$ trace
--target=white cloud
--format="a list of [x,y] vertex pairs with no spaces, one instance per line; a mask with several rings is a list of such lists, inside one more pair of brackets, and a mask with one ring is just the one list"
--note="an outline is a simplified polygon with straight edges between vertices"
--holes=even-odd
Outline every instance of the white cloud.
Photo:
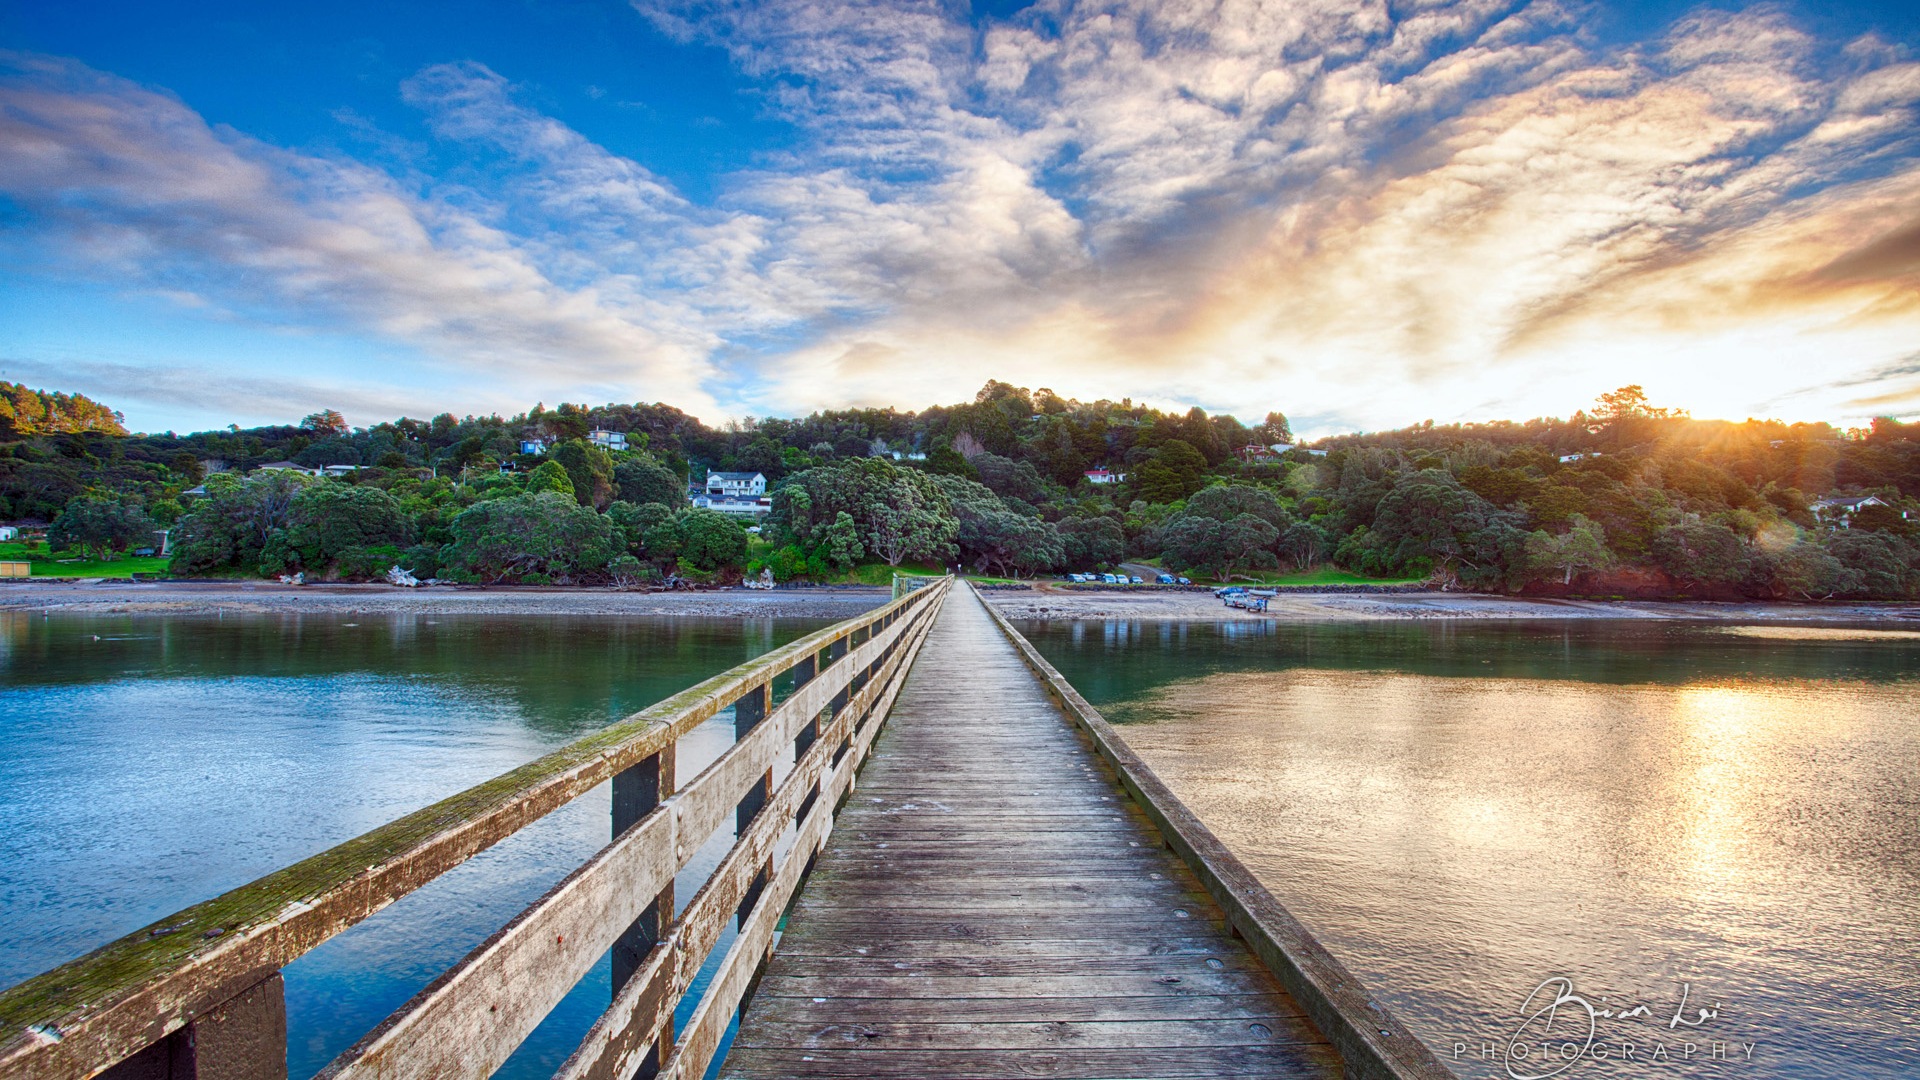
[[1599,53],[1559,2],[1338,0],[1052,0],[976,27],[943,2],[638,1],[641,14],[679,39],[723,46],[803,137],[696,204],[651,171],[529,107],[506,80],[475,62],[429,68],[403,87],[438,139],[498,151],[441,177],[394,177],[352,163],[298,156],[209,128],[177,100],[45,61],[10,86],[0,179],[105,263],[207,267],[268,282],[281,303],[322,305],[443,353],[533,365],[560,384],[606,386],[609,394],[770,413],[853,402],[923,404],[967,396],[989,376],[1085,395],[1324,415],[1332,425],[1568,411],[1598,391],[1629,381],[1686,390],[1697,413],[1789,403],[1841,419],[1907,399],[1892,367],[1919,331],[1909,240],[1920,173],[1920,68],[1881,41],[1823,42],[1775,10],[1693,13],[1655,42]]
[[661,395],[699,407],[704,399],[705,353],[635,317],[618,303],[619,288],[594,279],[566,286],[556,283],[513,235],[449,204],[420,197],[384,173],[352,162],[294,154],[212,127],[177,99],[65,61],[15,56],[11,77],[0,83],[0,191],[36,215],[59,257],[125,284],[221,293],[228,303],[272,320],[291,310],[296,320],[341,320],[434,352],[462,371],[516,382],[516,368],[551,365],[576,383],[645,381],[659,386]]

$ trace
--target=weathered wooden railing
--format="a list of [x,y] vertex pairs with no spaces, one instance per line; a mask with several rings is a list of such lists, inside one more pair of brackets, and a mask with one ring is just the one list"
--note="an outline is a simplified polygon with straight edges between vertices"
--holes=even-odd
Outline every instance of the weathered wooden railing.
[[[804,637],[530,763],[292,866],[186,910],[0,994],[0,1080],[66,1078],[256,1080],[286,1076],[284,1003],[280,969],[317,945],[603,782],[613,782],[613,841],[328,1066],[324,1078],[480,1078],[489,1076],[609,949],[613,950],[615,998],[558,1075],[565,1078],[701,1077],[770,949],[777,922],[819,847],[948,589],[945,578],[871,612]],[[730,705],[735,713],[736,741],[684,788],[674,791],[677,740]],[[673,877],[731,815],[738,839],[678,918],[674,917]],[[672,1017],[731,918],[741,929],[682,1031],[674,1032]],[[773,769],[790,754],[795,764],[776,790]],[[775,847],[790,826],[795,839],[776,867]],[[776,706],[775,681],[791,687]]]
[[895,573],[892,578],[892,598],[896,600],[914,591],[945,580],[945,578]]

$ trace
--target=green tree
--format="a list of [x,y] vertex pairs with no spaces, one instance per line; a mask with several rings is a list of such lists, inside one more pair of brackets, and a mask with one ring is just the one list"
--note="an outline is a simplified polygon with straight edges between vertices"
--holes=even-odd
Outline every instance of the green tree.
[[1858,590],[1864,582],[1865,574],[1848,567],[1819,544],[1805,539],[1796,539],[1792,544],[1767,556],[1775,591],[1790,597],[1804,599],[1821,599]]
[[495,583],[508,581],[564,583],[585,578],[603,577],[611,560],[624,552],[624,540],[612,521],[559,492],[545,491],[480,502],[460,513],[451,524],[452,541],[441,549],[442,574],[461,580]]
[[530,494],[547,493],[556,493],[571,497],[576,497],[576,491],[572,480],[567,470],[558,461],[548,460],[533,469],[528,475],[525,491]]
[[767,525],[777,542],[791,542],[806,552],[816,550],[839,513],[845,512],[856,522],[864,548],[897,566],[901,561],[945,559],[959,527],[951,502],[934,478],[916,470],[900,468],[882,458],[862,458],[821,466],[793,475],[774,491]]
[[1175,569],[1198,571],[1205,576],[1224,579],[1241,571],[1278,566],[1272,549],[1279,539],[1279,531],[1269,522],[1249,512],[1225,521],[1201,515],[1182,514],[1169,521],[1165,529],[1163,558]]
[[826,531],[825,542],[827,546],[829,559],[833,565],[842,570],[850,569],[867,553],[860,539],[858,527],[851,515],[844,511],[836,513],[835,521]]
[[678,557],[681,562],[697,569],[709,571],[740,566],[744,560],[748,545],[746,529],[736,518],[706,508],[695,508],[680,513],[677,520],[681,541]]
[[1062,545],[1062,561],[1070,570],[1077,567],[1088,568],[1117,565],[1125,556],[1126,537],[1121,523],[1113,517],[1103,516],[1065,519],[1057,525]]
[[1165,441],[1145,460],[1136,467],[1133,481],[1138,497],[1150,503],[1170,503],[1182,500],[1204,486],[1208,462],[1204,455],[1187,441],[1176,438]]
[[350,549],[395,546],[404,547],[412,541],[412,521],[399,501],[384,490],[330,481],[307,486],[294,494],[283,534],[284,549],[294,557],[286,562],[315,571],[326,567]]
[[1463,486],[1449,473],[1439,468],[1401,474],[1375,509],[1372,525],[1363,538],[1351,538],[1347,550],[1358,554],[1364,570],[1376,573],[1419,572],[1423,566],[1437,567],[1448,577],[1475,583],[1492,583],[1506,573],[1512,560],[1524,557],[1524,534],[1516,527],[1517,515],[1499,509]]
[[171,570],[182,575],[232,567],[258,571],[266,547],[287,526],[296,494],[319,482],[302,473],[285,470],[260,471],[243,479],[229,473],[215,474],[206,481],[207,494],[197,499],[191,509],[174,525]]
[[1536,571],[1558,571],[1562,573],[1562,584],[1569,584],[1577,573],[1610,568],[1614,563],[1614,555],[1606,545],[1605,534],[1599,525],[1582,515],[1573,514],[1567,532],[1557,535],[1543,530],[1535,531],[1526,540],[1526,551],[1529,567]]
[[155,526],[146,513],[137,505],[118,498],[84,495],[70,500],[50,525],[47,536],[49,549],[56,552],[77,550],[87,557],[112,558],[136,545],[153,538]]
[[1690,586],[1713,588],[1730,588],[1738,586],[1747,580],[1753,569],[1752,553],[1745,539],[1724,524],[1693,519],[1666,526],[1658,531],[1652,544],[1652,553],[1658,566],[1677,581]]
[[1333,546],[1325,528],[1313,521],[1296,520],[1287,526],[1281,535],[1276,547],[1297,567],[1310,569],[1326,558]]
[[310,414],[301,421],[301,428],[318,436],[328,438],[344,434],[350,429],[342,414],[336,410],[328,409]]
[[1227,522],[1243,514],[1252,514],[1279,529],[1285,529],[1290,523],[1290,516],[1271,493],[1261,488],[1243,484],[1229,484],[1205,488],[1192,495],[1186,502],[1186,512]]
[[549,452],[550,462],[559,464],[567,473],[576,499],[582,505],[603,509],[615,498],[614,467],[610,454],[604,449],[580,439],[572,439],[558,443]]
[[1263,445],[1271,445],[1279,443],[1292,443],[1293,439],[1288,418],[1281,412],[1273,411],[1266,414],[1265,421],[1254,430],[1254,436]]
[[614,467],[614,480],[620,499],[637,505],[655,503],[676,509],[686,504],[686,485],[683,479],[650,455],[635,453]]
[[1855,591],[1863,596],[1878,599],[1906,599],[1920,593],[1920,545],[1889,532],[1864,532],[1850,529],[1833,531],[1824,541],[1827,550],[1849,570],[1859,575]]

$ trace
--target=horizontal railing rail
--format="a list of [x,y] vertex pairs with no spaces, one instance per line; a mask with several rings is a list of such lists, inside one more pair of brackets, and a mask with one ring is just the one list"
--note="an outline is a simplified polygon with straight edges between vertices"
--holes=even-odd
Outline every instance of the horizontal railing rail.
[[[770,945],[775,923],[821,841],[951,584],[935,583],[736,667],[513,771],[173,916],[0,994],[0,1080],[185,1075],[242,1079],[285,1077],[285,1026],[279,970],[309,950],[603,782],[613,781],[613,841],[327,1067],[325,1077],[484,1077],[490,1075],[610,948],[614,953],[615,1000],[563,1071],[564,1076],[696,1075],[704,1068]],[[673,790],[677,740],[731,705],[737,740],[682,790]],[[676,922],[673,877],[731,814],[739,838]],[[683,1034],[675,1038],[671,1018],[731,917],[742,929]],[[790,826],[799,832],[781,865],[772,866],[775,847]],[[776,791],[773,768],[790,754],[794,764]],[[774,681],[791,675],[789,693],[774,706]]]
[[1114,768],[1124,790],[1154,824],[1166,844],[1192,870],[1226,914],[1233,929],[1301,1007],[1342,1058],[1346,1076],[1358,1080],[1453,1080],[1454,1074],[1334,957],[1131,749],[1099,711],[1087,701],[993,605],[982,600],[991,617],[1074,723],[1089,735],[1096,751]]

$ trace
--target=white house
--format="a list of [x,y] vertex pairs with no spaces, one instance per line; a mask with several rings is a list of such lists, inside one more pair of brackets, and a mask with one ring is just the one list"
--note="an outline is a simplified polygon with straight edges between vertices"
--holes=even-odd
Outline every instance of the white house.
[[322,470],[325,475],[332,477],[344,477],[367,467],[355,464],[334,464],[323,466]]
[[[1876,495],[1865,496],[1824,498],[1811,502],[1810,507],[1816,519],[1824,523],[1850,528],[1851,519],[1855,513],[1869,506],[1885,506],[1890,505]],[[1902,518],[1909,516],[1903,512]]]
[[323,471],[319,469],[306,467],[290,461],[280,461],[262,464],[257,467],[257,471],[286,471],[302,473],[307,475],[316,476],[323,475]]
[[1127,474],[1108,470],[1104,465],[1095,469],[1086,471],[1085,475],[1089,482],[1095,484],[1106,484],[1124,482],[1127,478]]
[[544,455],[547,449],[547,440],[540,438],[519,440],[519,454]]
[[624,451],[628,449],[627,437],[626,433],[610,431],[602,429],[595,429],[589,433],[588,441],[611,451]]
[[718,472],[710,470],[707,474],[705,493],[711,496],[723,496],[733,498],[758,498],[766,494],[766,479],[762,473],[728,472]]
[[0,542],[6,542],[17,541],[19,534],[19,530],[14,526],[6,525],[8,526],[0,526]]
[[771,512],[771,498],[766,496],[750,497],[737,497],[700,493],[690,500],[694,507],[708,509],[724,514],[756,518]]

